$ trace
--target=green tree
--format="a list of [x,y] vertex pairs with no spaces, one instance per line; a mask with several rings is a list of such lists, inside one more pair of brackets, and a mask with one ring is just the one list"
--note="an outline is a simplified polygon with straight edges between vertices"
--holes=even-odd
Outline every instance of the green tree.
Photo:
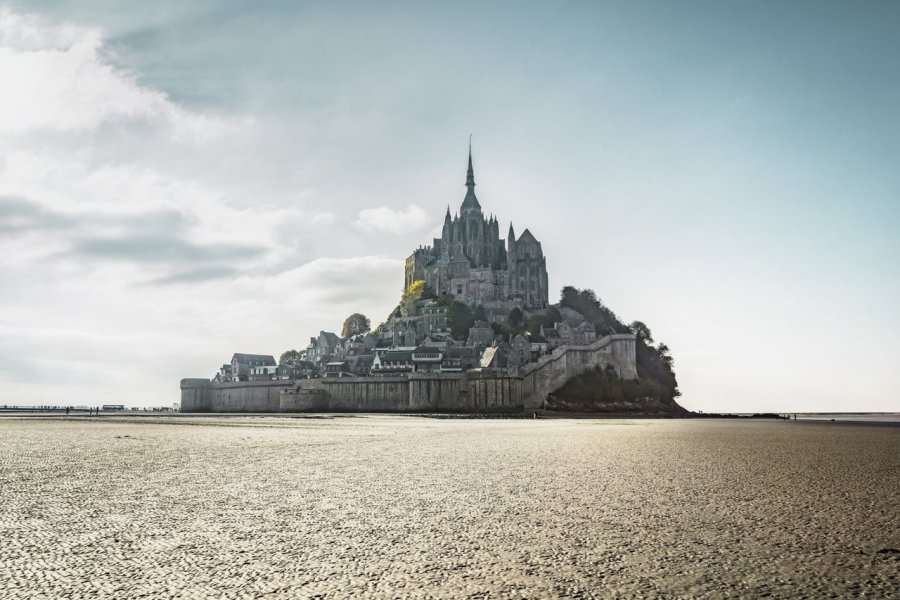
[[526,325],[526,329],[532,337],[532,341],[544,341],[540,334],[540,330],[542,326],[545,328],[554,328],[556,323],[562,321],[561,314],[557,308],[552,306],[545,309],[541,312],[533,315],[528,318]]
[[628,327],[630,331],[643,341],[648,346],[653,344],[654,342],[651,331],[647,325],[640,321],[633,321]]
[[402,317],[414,316],[416,313],[416,302],[422,298],[426,291],[426,280],[416,280],[409,285],[403,293],[400,304],[400,312]]
[[371,327],[370,319],[360,313],[352,313],[343,323],[341,337],[348,337],[368,332]]
[[451,335],[454,339],[462,341],[467,338],[469,329],[474,325],[475,320],[471,310],[468,305],[458,301],[452,301],[448,307],[447,316],[448,325],[451,331]]
[[664,343],[660,343],[656,350],[660,360],[666,364],[671,373],[674,362],[674,359],[671,355],[669,347]]
[[487,321],[486,312],[482,304],[477,305],[473,314],[473,318],[477,321]]
[[294,364],[300,362],[302,356],[300,352],[292,349],[283,353],[279,359],[279,365]]
[[508,322],[514,327],[518,328],[522,321],[524,316],[522,311],[519,307],[515,307],[508,313]]
[[566,306],[573,307],[572,305],[577,302],[579,291],[572,286],[564,286],[561,291],[560,303],[562,306]]

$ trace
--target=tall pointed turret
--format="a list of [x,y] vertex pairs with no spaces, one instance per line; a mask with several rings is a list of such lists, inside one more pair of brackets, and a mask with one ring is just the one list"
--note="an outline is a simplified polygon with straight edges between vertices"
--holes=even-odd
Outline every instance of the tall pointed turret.
[[466,185],[467,188],[474,188],[475,184],[472,157],[471,137],[470,135],[469,148],[468,163]]
[[467,191],[461,207],[461,212],[464,216],[473,213],[481,214],[481,208],[474,191],[475,186],[471,147],[471,135],[470,137],[468,163],[466,183]]
[[511,221],[507,237],[507,267],[511,275],[509,278],[509,290],[511,294],[515,294],[517,288],[516,267],[517,256],[516,247],[516,240],[512,222]]

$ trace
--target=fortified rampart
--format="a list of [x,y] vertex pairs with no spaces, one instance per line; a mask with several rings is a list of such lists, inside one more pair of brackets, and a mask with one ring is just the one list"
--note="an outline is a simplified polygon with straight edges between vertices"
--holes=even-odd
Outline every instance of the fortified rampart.
[[528,363],[523,369],[523,395],[531,401],[527,408],[541,408],[548,395],[560,388],[570,379],[597,367],[605,368],[610,365],[622,379],[637,379],[636,348],[636,337],[632,334],[615,334],[603,337],[586,346],[563,346],[556,349],[550,354],[540,357],[536,363]]
[[563,386],[569,379],[596,367],[611,367],[624,379],[636,378],[635,335],[618,334],[604,337],[587,346],[564,346],[524,367],[519,376],[490,371],[474,371],[450,374],[418,373],[395,377],[355,377],[225,383],[217,383],[202,379],[182,379],[181,411],[186,412],[439,412],[512,413],[535,410],[542,407],[548,395]]

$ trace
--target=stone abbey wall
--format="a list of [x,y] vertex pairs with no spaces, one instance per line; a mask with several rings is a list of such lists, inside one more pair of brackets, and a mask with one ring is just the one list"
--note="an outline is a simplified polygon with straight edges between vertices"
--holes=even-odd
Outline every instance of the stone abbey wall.
[[563,386],[569,379],[595,367],[613,367],[622,378],[636,378],[635,336],[627,334],[605,336],[588,346],[564,346],[525,367],[521,375],[507,375],[494,372],[474,372],[447,374],[415,373],[400,377],[333,378],[229,383],[216,383],[203,379],[185,379],[181,381],[181,411],[186,412],[419,412],[514,413],[540,409],[549,394]]

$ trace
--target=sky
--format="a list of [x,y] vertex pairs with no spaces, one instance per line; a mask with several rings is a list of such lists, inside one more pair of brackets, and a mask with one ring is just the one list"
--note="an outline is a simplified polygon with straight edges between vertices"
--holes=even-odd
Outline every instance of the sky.
[[0,3],[0,404],[168,405],[179,400],[181,377],[209,377],[236,352],[272,354],[303,347],[321,330],[339,331],[344,317],[358,310],[380,323],[400,298],[404,257],[436,235],[448,205],[455,211],[463,199],[468,138],[471,133],[478,196],[484,210],[540,239],[547,259],[552,300],[563,285],[590,288],[625,321],[642,320],[672,350],[685,408],[707,411],[900,411],[900,4],[893,2],[259,2],[217,1],[130,3],[86,0]]

